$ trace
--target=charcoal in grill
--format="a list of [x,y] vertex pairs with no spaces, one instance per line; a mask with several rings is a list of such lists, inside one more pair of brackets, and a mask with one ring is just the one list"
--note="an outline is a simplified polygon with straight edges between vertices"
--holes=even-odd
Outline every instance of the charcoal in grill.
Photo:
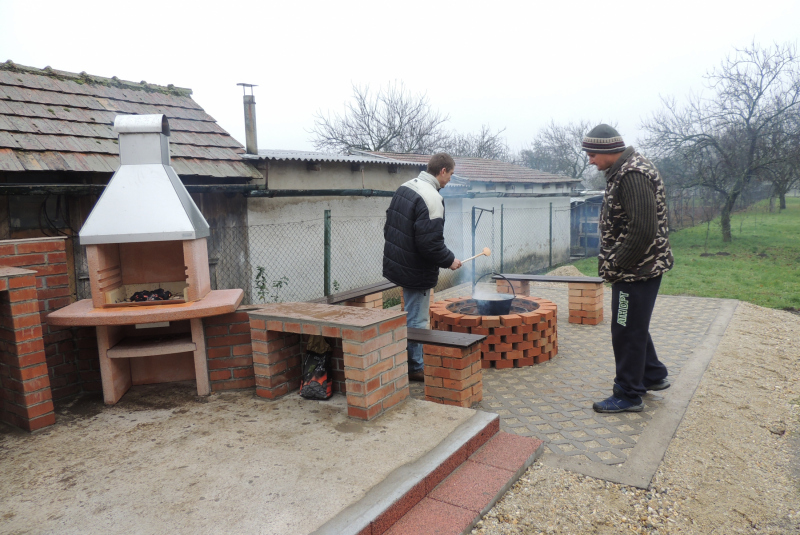
[[131,296],[130,301],[134,302],[157,301],[170,299],[173,295],[170,291],[159,288],[152,291],[145,290],[136,292]]

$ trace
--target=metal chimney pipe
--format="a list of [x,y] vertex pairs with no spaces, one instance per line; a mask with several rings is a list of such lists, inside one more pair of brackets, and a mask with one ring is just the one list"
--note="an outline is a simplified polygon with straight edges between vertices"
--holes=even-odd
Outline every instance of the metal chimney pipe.
[[[244,95],[243,97],[245,121],[246,145],[246,154],[258,155],[257,132],[256,123],[255,102],[252,88],[257,86],[252,84],[238,83],[237,85],[243,86]],[[247,96],[246,91],[247,86],[251,89],[251,94]]]

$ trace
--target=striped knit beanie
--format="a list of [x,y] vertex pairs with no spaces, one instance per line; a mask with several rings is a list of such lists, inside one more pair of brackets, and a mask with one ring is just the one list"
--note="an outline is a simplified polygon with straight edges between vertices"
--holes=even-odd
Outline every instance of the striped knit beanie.
[[605,124],[600,124],[590,131],[584,138],[582,142],[582,150],[593,153],[615,153],[624,151],[626,147],[622,138],[618,132],[612,126]]

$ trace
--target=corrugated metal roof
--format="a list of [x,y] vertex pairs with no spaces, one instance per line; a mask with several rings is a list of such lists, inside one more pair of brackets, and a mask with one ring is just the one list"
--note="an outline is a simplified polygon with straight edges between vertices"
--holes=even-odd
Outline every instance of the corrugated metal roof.
[[348,155],[334,154],[310,151],[280,150],[258,150],[258,156],[243,154],[242,157],[248,159],[263,159],[283,161],[337,162],[364,163],[376,163],[391,164],[409,166],[418,166],[416,162],[397,160],[380,156],[371,156],[366,154]]
[[[560,175],[553,174],[502,161],[477,158],[454,157],[456,164],[455,175],[470,181],[479,182],[506,183],[576,183],[580,180]],[[406,154],[379,152],[369,153],[397,160],[401,160],[426,165],[432,155]]]
[[173,166],[179,174],[220,178],[260,178],[260,173],[242,158],[243,147],[224,130],[191,97],[191,89],[166,87],[54,70],[49,68],[39,69],[16,65],[9,61],[0,65],[0,171],[47,171],[114,172],[119,166],[117,137],[111,128],[117,114],[165,114],[169,120],[171,133],[170,146]]

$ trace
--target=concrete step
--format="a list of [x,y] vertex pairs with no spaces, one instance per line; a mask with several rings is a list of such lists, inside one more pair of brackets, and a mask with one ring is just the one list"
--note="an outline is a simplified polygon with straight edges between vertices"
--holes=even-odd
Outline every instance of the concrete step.
[[494,436],[388,530],[382,534],[373,531],[370,535],[453,535],[469,533],[480,518],[490,510],[543,451],[543,441],[511,434],[501,431]]
[[458,533],[468,532],[543,451],[542,441],[499,431],[499,417],[495,414],[477,411],[472,418],[460,426],[428,454],[390,474],[385,480],[368,491],[364,497],[316,530],[312,535],[384,535]]

